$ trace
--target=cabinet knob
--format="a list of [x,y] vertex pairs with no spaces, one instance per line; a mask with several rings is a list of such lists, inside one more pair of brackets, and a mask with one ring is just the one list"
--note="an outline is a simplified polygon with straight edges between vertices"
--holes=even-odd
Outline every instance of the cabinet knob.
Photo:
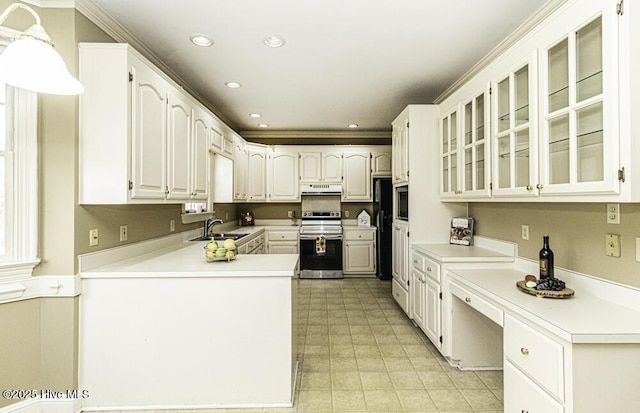
[[527,185],[526,189],[529,191],[531,191],[533,188],[533,186],[531,185]]
[[431,272],[432,271],[431,267],[427,267],[427,272]]
[[362,238],[362,234],[361,236],[360,234],[358,238]]
[[418,260],[414,259],[413,262],[415,264],[419,263],[418,262]]
[[529,413],[528,410],[521,410],[521,413]]
[[470,303],[471,302],[471,298],[470,297],[466,297],[465,300],[465,302]]
[[523,348],[520,349],[522,355],[526,355],[525,356],[529,354],[529,350],[528,349],[523,347]]
[[453,193],[457,194],[461,194],[462,192],[462,190],[458,190],[460,189],[457,190]]
[[537,184],[536,187],[538,189],[542,189],[543,187],[543,185],[541,184]]

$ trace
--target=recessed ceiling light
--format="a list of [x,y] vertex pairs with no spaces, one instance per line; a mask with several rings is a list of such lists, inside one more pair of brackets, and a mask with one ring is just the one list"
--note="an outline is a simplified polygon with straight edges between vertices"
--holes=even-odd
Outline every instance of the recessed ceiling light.
[[261,114],[257,113],[251,113],[248,115],[252,118],[260,118],[261,116]]
[[190,36],[190,41],[194,44],[201,47],[209,47],[213,45],[214,41],[208,36],[201,34],[194,34]]
[[242,84],[238,82],[234,82],[232,81],[230,82],[226,82],[225,85],[230,88],[234,89],[242,87]]
[[354,123],[353,124],[349,124],[348,127],[348,128],[352,128],[353,129],[358,128],[359,125]]
[[274,48],[278,48],[283,46],[286,42],[284,38],[282,36],[278,35],[272,35],[263,39],[263,42],[266,46]]
[[262,124],[258,124],[258,127],[263,128],[268,128],[269,126],[269,125],[265,123],[260,123]]

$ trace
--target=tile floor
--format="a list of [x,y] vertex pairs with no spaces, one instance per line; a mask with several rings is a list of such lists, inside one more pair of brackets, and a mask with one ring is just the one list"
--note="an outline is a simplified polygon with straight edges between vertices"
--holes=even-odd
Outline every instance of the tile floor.
[[390,281],[357,278],[338,280],[300,280],[298,294],[298,351],[300,366],[294,407],[285,409],[230,409],[225,412],[248,412],[281,413],[288,412],[419,412],[424,413],[447,412],[473,412],[496,413],[503,411],[503,380],[501,371],[464,372],[451,368],[422,332],[412,324],[392,298]]

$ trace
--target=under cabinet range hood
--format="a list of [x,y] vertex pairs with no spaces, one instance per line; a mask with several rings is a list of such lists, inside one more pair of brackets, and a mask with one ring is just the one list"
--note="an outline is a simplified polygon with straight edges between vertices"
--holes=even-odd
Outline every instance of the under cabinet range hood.
[[342,195],[342,184],[301,184],[300,190],[301,194],[306,196],[311,195]]

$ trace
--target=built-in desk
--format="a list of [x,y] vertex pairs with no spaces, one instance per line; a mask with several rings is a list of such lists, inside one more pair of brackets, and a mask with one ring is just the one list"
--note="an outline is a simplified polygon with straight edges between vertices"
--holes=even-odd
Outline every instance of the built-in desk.
[[450,338],[454,344],[452,358],[458,358],[461,366],[480,368],[504,368],[504,412],[552,412],[575,413],[628,412],[637,411],[640,401],[640,313],[634,305],[623,305],[600,297],[592,293],[601,290],[607,298],[614,296],[617,288],[622,302],[628,302],[637,291],[593,279],[582,279],[575,289],[576,295],[569,299],[541,298],[525,294],[516,288],[516,281],[524,279],[526,273],[512,269],[452,269],[446,274],[445,307],[451,314]]

